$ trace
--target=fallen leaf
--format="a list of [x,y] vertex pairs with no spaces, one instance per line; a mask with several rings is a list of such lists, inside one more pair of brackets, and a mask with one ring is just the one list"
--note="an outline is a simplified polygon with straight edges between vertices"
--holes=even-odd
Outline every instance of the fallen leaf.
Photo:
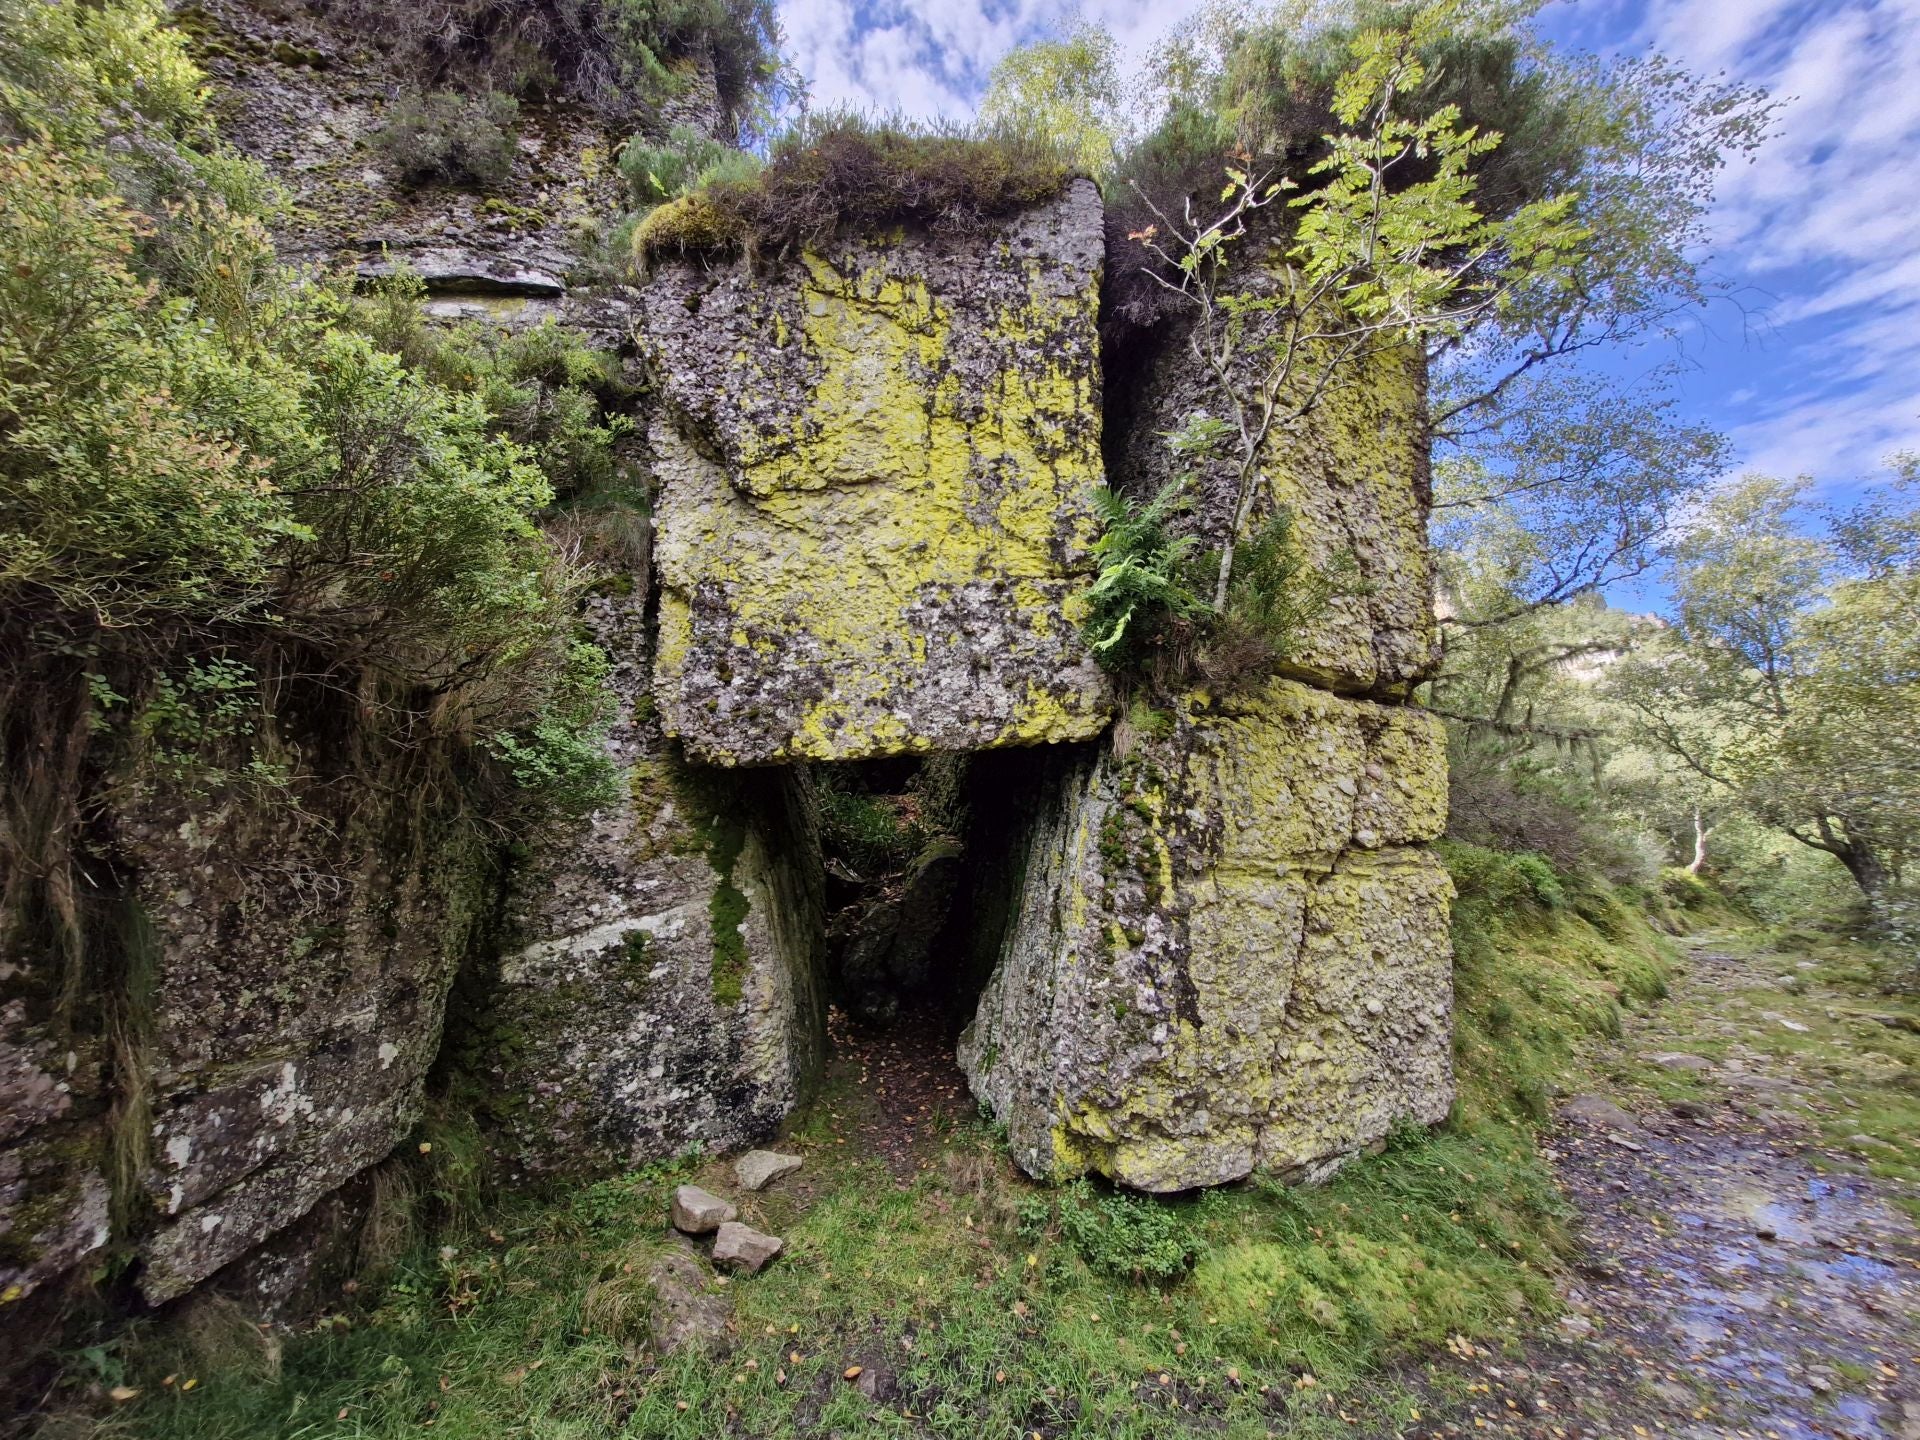
[[853,1365],[846,1368],[843,1372],[843,1379],[850,1381],[855,1380],[863,1373],[863,1367],[857,1365]]

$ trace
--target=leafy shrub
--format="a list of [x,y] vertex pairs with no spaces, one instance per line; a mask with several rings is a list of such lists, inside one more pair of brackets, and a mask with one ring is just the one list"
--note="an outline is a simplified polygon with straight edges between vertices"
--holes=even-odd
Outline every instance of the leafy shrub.
[[614,356],[591,348],[579,334],[549,319],[521,331],[505,333],[475,324],[441,329],[428,324],[421,306],[426,289],[416,273],[403,269],[377,283],[353,318],[374,344],[442,388],[476,396],[496,432],[526,447],[558,496],[569,498],[604,491],[615,481],[615,444],[632,426],[627,417],[605,415],[606,403],[625,394]]
[[884,224],[915,224],[946,231],[968,231],[1058,195],[1073,173],[1059,149],[1042,140],[1014,134],[986,134],[893,121],[879,122],[845,111],[812,116],[775,142],[767,164],[753,179],[718,178],[654,212],[634,231],[635,255],[641,264],[676,254],[743,247],[753,253],[822,243],[842,228],[860,230]]
[[1199,1251],[1199,1241],[1194,1225],[1179,1204],[1121,1192],[1099,1193],[1084,1179],[1062,1190],[1056,1209],[1056,1221],[1063,1236],[1092,1269],[1116,1277],[1155,1282],[1169,1281],[1188,1271]]
[[448,90],[402,96],[390,108],[385,124],[372,137],[373,144],[408,182],[469,182],[484,187],[498,186],[508,178],[515,158],[519,103],[510,96],[493,90],[471,98]]
[[1170,483],[1144,505],[1103,487],[1095,493],[1095,505],[1104,529],[1092,548],[1100,568],[1086,594],[1087,608],[1084,631],[1093,653],[1104,667],[1122,673],[1143,670],[1155,655],[1179,643],[1209,608],[1190,582],[1193,561],[1200,549],[1198,538],[1174,535],[1170,521],[1185,502],[1186,477]]
[[1537,854],[1505,852],[1454,840],[1438,841],[1440,854],[1454,882],[1459,900],[1464,905],[1480,905],[1496,913],[1523,906],[1543,910],[1559,910],[1567,905],[1567,893],[1551,863]]
[[760,158],[716,140],[690,126],[675,125],[664,142],[656,143],[636,134],[622,150],[616,162],[636,206],[651,207],[679,197],[706,183],[749,183],[760,170]]
[[1193,477],[1183,474],[1144,504],[1104,489],[1096,492],[1096,505],[1105,529],[1093,547],[1100,568],[1085,595],[1088,613],[1082,628],[1098,662],[1115,674],[1163,692],[1201,683],[1220,689],[1245,689],[1275,673],[1288,657],[1298,635],[1339,594],[1355,593],[1350,558],[1326,573],[1308,564],[1293,539],[1293,514],[1281,507],[1238,545],[1224,609],[1216,612],[1206,596],[1220,565],[1220,552],[1203,550],[1197,537],[1175,533]]
[[[0,36],[0,114],[16,131],[42,123],[71,149],[36,139],[0,150],[0,413],[8,418],[0,478],[0,711],[31,729],[20,695],[82,695],[95,723],[87,739],[169,772],[212,751],[252,775],[265,757],[245,755],[271,706],[254,674],[293,674],[329,695],[352,695],[371,735],[459,747],[509,789],[524,779],[546,800],[587,795],[597,673],[569,637],[576,576],[534,525],[554,494],[539,461],[578,471],[589,429],[578,405],[545,406],[558,428],[515,417],[532,450],[507,435],[506,400],[573,384],[604,363],[541,333],[487,351],[490,396],[384,352],[348,326],[348,297],[328,284],[298,284],[272,262],[261,210],[279,201],[259,169],[219,144],[200,122],[198,76],[148,0],[119,0],[83,9],[25,0]],[[159,160],[106,163],[101,115],[146,107],[174,136]],[[8,731],[7,756],[32,754],[41,741]],[[61,860],[31,856],[33,873],[56,876]]]
[[695,70],[709,66],[723,111],[739,121],[764,105],[779,75],[779,24],[773,0],[452,0],[442,5],[390,5],[381,0],[308,0],[308,4],[341,28],[376,37],[405,69],[424,79],[473,91],[495,89],[526,97],[558,96],[585,104],[611,123],[627,123],[651,115],[663,101],[686,91]]

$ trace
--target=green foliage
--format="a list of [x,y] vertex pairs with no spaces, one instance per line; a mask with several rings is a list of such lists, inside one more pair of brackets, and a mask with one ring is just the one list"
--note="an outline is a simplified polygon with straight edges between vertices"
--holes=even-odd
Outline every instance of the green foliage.
[[653,211],[634,231],[635,256],[643,266],[655,258],[733,248],[764,252],[821,243],[842,228],[861,231],[892,224],[915,224],[948,231],[968,231],[1057,195],[1074,173],[1066,158],[1045,138],[1010,133],[986,135],[929,124],[872,120],[849,111],[813,114],[774,141],[766,165],[753,179],[720,178]]
[[385,123],[372,137],[372,143],[408,182],[470,183],[487,189],[506,182],[517,152],[515,135],[519,105],[512,97],[493,90],[469,97],[446,89],[402,96],[391,105]]
[[618,799],[618,774],[603,745],[610,715],[609,662],[604,652],[591,644],[577,639],[568,646],[564,666],[532,724],[494,734],[487,743],[519,795],[534,808],[581,815]]
[[707,184],[744,184],[756,177],[761,164],[760,157],[725,144],[689,126],[677,125],[670,130],[664,142],[654,142],[636,134],[622,150],[616,162],[636,206],[650,208],[679,197]]
[[548,479],[557,496],[570,499],[606,492],[616,484],[616,442],[632,428],[627,417],[606,415],[606,407],[626,394],[614,355],[592,349],[577,332],[548,319],[528,328],[507,333],[473,323],[444,329],[427,323],[422,306],[426,286],[413,271],[402,268],[377,283],[352,318],[377,347],[398,356],[409,368],[441,388],[477,398],[495,432],[525,448]]
[[49,0],[8,0],[0,30],[0,104],[17,136],[39,135],[58,148],[79,152],[99,143],[113,118],[131,115],[161,134],[182,138],[196,130],[205,116],[202,77],[190,59],[184,36],[169,24],[167,8],[158,0],[122,0],[115,4],[85,5],[53,3]]
[[1669,577],[1679,609],[1674,625],[1660,632],[1612,676],[1612,692],[1632,708],[1642,737],[1753,818],[1845,866],[1886,934],[1910,945],[1920,930],[1906,869],[1920,849],[1920,787],[1920,652],[1911,618],[1920,599],[1920,570],[1910,535],[1920,528],[1920,486],[1907,476],[1866,507],[1835,517],[1828,536],[1808,528],[1807,480],[1792,483],[1749,475],[1709,496],[1696,523],[1675,543]]
[[856,778],[837,767],[816,767],[814,788],[824,852],[846,862],[866,879],[901,870],[924,848],[930,836],[906,801],[908,797],[874,794],[861,787]]
[[1114,163],[1119,140],[1129,127],[1117,65],[1117,47],[1111,35],[1101,27],[1082,23],[1062,39],[1037,42],[1012,51],[995,66],[980,106],[980,125],[989,132],[1034,135],[1062,151],[1080,173],[1097,178],[1105,177]]
[[653,118],[662,102],[687,93],[701,67],[710,66],[725,117],[749,127],[761,119],[781,79],[778,17],[770,0],[464,0],[434,7],[390,6],[375,0],[308,0],[335,25],[372,36],[421,81],[480,95],[492,89],[525,98],[559,97],[588,106],[609,124],[628,125]]
[[1096,492],[1094,501],[1104,529],[1093,548],[1100,568],[1086,594],[1087,616],[1083,628],[1094,654],[1106,668],[1122,673],[1143,668],[1149,655],[1173,641],[1173,628],[1207,614],[1206,601],[1189,587],[1189,572],[1200,547],[1196,537],[1174,535],[1171,522],[1184,503],[1187,481],[1184,476],[1168,484],[1145,505],[1105,488]]
[[1124,1192],[1099,1193],[1084,1179],[1065,1188],[1058,1199],[1054,1218],[1064,1238],[1093,1270],[1109,1276],[1163,1284],[1184,1274],[1195,1258],[1199,1242],[1188,1213],[1192,1206]]
[[[1165,692],[1200,682],[1222,689],[1248,688],[1275,672],[1286,660],[1298,635],[1339,595],[1359,593],[1350,556],[1325,572],[1307,563],[1293,537],[1293,516],[1285,507],[1275,510],[1241,540],[1223,608],[1211,606],[1204,592],[1220,563],[1218,551],[1204,551],[1197,536],[1180,533],[1194,476],[1183,473],[1144,504],[1102,488],[1094,499],[1103,529],[1093,548],[1100,566],[1087,592],[1083,629],[1095,657],[1108,671]],[[1197,416],[1165,438],[1176,457],[1197,454],[1217,443],[1220,423]]]
[[1499,851],[1454,840],[1439,841],[1439,850],[1453,879],[1460,904],[1496,914],[1508,912],[1517,907],[1532,907],[1539,910],[1559,910],[1568,903],[1560,878],[1548,861],[1534,854]]
[[[201,121],[198,77],[154,5],[118,0],[89,8],[20,3],[0,39],[0,103],[13,130],[46,132],[0,150],[0,406],[9,438],[0,456],[0,598],[6,617],[1,691],[85,682],[98,767],[128,766],[192,795],[233,784],[282,786],[272,719],[289,674],[359,698],[358,716],[373,731],[468,748],[478,786],[528,784],[516,804],[582,803],[594,789],[595,677],[569,636],[575,577],[534,524],[554,496],[548,469],[572,483],[606,473],[612,431],[575,397],[606,365],[550,330],[499,342],[459,376],[386,353],[349,328],[350,302],[334,285],[300,282],[276,263],[265,221],[283,201],[258,168],[222,146]],[[107,130],[136,116],[172,141],[108,163]],[[61,857],[8,851],[35,875],[58,876]],[[446,347],[427,344],[415,313],[406,343],[446,360]]]

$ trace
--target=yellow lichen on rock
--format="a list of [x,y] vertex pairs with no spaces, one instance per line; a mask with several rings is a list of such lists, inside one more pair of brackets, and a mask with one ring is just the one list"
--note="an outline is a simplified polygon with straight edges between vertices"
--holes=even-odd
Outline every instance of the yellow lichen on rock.
[[1377,1140],[1398,1120],[1437,1121],[1450,1105],[1448,879],[1425,845],[1445,822],[1443,738],[1430,716],[1274,679],[1256,693],[1222,702],[1190,696],[1159,735],[1136,738],[1071,779],[1034,835],[1019,922],[961,1048],[975,1090],[1007,1125],[1016,1159],[1033,1173],[1056,1178],[1096,1170],[1132,1187],[1164,1191],[1234,1180],[1259,1167],[1313,1173]]
[[[1099,233],[1098,201],[1078,186],[1055,205],[1008,223],[1016,247],[989,240],[940,250],[912,237],[807,254],[771,276],[671,269],[650,286],[648,338],[671,408],[651,429],[660,482],[658,566],[662,589],[656,692],[665,724],[702,760],[735,765],[1087,739],[1108,722],[1109,687],[1078,636],[1078,611],[1096,529],[1091,497],[1101,482],[1097,332]],[[728,364],[700,362],[739,352],[748,358],[716,388]]]

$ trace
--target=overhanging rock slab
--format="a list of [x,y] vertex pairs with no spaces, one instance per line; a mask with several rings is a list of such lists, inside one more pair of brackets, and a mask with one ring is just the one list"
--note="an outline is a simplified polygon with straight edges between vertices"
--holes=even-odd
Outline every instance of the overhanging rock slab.
[[1077,180],[1058,198],[981,235],[854,239],[756,273],[746,264],[665,267],[645,290],[643,344],[665,401],[650,430],[659,495],[657,564],[662,588],[655,690],[664,726],[704,763],[739,766],[1088,739],[1109,720],[1110,688],[1079,636],[1079,598],[1092,568],[1093,494],[1102,481],[1097,307],[1102,259],[1102,213],[1092,185]]

